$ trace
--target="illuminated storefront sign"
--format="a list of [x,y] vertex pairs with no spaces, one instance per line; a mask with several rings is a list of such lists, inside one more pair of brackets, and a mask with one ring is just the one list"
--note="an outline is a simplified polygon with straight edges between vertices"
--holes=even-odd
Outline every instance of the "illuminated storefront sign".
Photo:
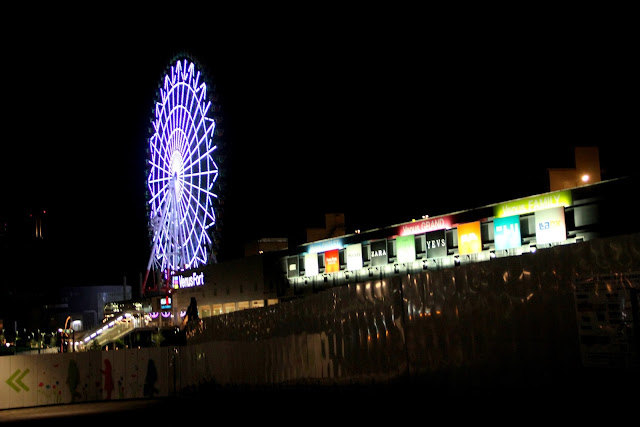
[[173,276],[173,289],[183,288],[187,288],[191,287],[202,286],[205,284],[204,279],[204,273],[198,273],[200,274],[194,272],[191,276]]
[[564,190],[532,197],[520,199],[500,204],[494,206],[494,217],[498,218],[507,216],[520,215],[558,206],[567,207],[572,205],[572,194],[570,190]]
[[305,272],[305,276],[314,276],[319,274],[318,255],[315,253],[307,253],[304,258]]
[[160,299],[160,308],[163,309],[167,309],[171,308],[171,297],[164,297]]
[[288,268],[287,274],[288,278],[297,277],[299,276],[299,265],[298,256],[292,256],[287,258],[287,262]]
[[435,258],[447,256],[446,237],[446,230],[439,230],[437,231],[433,231],[425,234],[425,241],[427,257],[430,258]]
[[388,263],[387,246],[386,238],[385,240],[382,240],[371,242],[370,249],[371,247],[371,266],[376,266],[385,265]]
[[320,253],[336,249],[343,249],[343,244],[342,239],[331,239],[329,240],[321,241],[313,243],[309,246],[308,253]]
[[474,222],[468,223],[458,225],[457,229],[458,237],[458,251],[459,255],[476,253],[482,251],[481,232],[481,228],[479,220]]
[[536,241],[538,244],[560,242],[566,240],[566,228],[564,211],[564,207],[561,206],[535,212],[536,236]]
[[448,229],[452,227],[452,220],[450,216],[430,218],[401,225],[398,228],[397,234],[400,236],[412,235],[419,234],[442,229]]
[[340,272],[339,252],[338,248],[324,253],[325,265],[325,273]]
[[415,261],[416,257],[415,244],[415,239],[414,235],[408,235],[404,236],[398,236],[396,239],[396,244],[397,262],[400,263],[411,262]]
[[494,241],[496,250],[502,250],[520,247],[522,243],[521,244],[520,218],[518,214],[513,216],[498,218],[494,218]]
[[363,268],[362,245],[359,243],[353,244],[347,246],[345,251],[346,253],[347,270],[353,271],[358,270]]

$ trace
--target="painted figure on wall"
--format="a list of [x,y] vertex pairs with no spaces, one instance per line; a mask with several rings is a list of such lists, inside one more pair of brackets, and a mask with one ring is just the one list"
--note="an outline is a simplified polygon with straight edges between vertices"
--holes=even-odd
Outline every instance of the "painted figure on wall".
[[114,386],[112,374],[112,368],[111,363],[109,359],[104,359],[104,369],[100,371],[104,377],[104,390],[106,393],[106,400],[110,400],[112,391],[114,390]]
[[80,375],[78,367],[76,362],[73,358],[69,362],[66,383],[68,386],[71,396],[71,402],[75,402],[77,397],[81,397],[81,394],[76,390],[79,384],[80,380]]
[[160,391],[155,387],[155,385],[158,376],[156,367],[153,359],[149,359],[147,369],[144,386],[144,397],[152,397]]

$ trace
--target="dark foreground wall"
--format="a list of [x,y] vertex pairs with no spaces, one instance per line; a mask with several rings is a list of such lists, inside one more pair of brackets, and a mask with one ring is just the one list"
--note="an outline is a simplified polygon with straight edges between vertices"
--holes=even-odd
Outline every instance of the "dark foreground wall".
[[189,333],[188,345],[180,349],[180,377],[185,387],[206,383],[227,385],[324,384],[363,384],[407,381],[445,387],[527,384],[543,382],[550,376],[565,375],[569,377],[585,370],[613,372],[636,372],[640,364],[638,293],[640,286],[640,233],[539,250],[535,253],[414,274],[405,274],[337,287],[297,300],[273,306],[204,319],[203,325]]
[[[364,394],[371,405],[394,402],[405,406],[411,393],[438,398],[458,393],[478,392],[476,401],[496,404],[496,393],[520,403],[524,392],[532,392],[547,403],[552,395],[560,403],[579,392],[584,398],[581,404],[593,400],[598,406],[606,396],[620,408],[621,397],[637,402],[640,380],[640,322],[638,294],[640,287],[640,233],[556,247],[517,257],[503,258],[441,270],[404,274],[336,287],[301,299],[272,306],[208,318],[189,333],[186,346],[54,354],[5,356],[0,358],[0,409],[103,400],[120,400],[172,396],[210,396],[206,390],[259,390],[266,388],[270,393],[255,397],[273,396],[273,391],[286,391],[278,396],[300,402],[299,390],[322,390],[317,399],[333,399],[338,391],[346,401]],[[426,403],[419,408],[433,411]]]

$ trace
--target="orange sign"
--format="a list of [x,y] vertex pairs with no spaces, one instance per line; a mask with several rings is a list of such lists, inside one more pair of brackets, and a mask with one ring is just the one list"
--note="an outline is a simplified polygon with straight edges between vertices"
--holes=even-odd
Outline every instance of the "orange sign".
[[339,251],[340,250],[336,249],[325,252],[325,272],[327,273],[336,272],[340,272]]
[[470,222],[472,223],[459,224],[457,228],[458,238],[458,253],[461,255],[482,252],[481,231],[480,221]]

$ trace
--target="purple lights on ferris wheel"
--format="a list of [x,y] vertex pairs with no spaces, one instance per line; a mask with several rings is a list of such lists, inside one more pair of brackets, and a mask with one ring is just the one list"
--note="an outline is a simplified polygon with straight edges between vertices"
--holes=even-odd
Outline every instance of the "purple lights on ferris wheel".
[[159,91],[159,100],[156,104],[153,125],[153,134],[149,141],[149,174],[147,180],[149,191],[150,224],[153,231],[153,248],[148,270],[153,263],[160,270],[177,270],[196,267],[207,263],[212,242],[206,230],[216,223],[214,202],[218,197],[214,186],[218,177],[218,167],[213,157],[217,147],[213,140],[216,120],[210,116],[213,109],[207,97],[207,86],[193,62],[183,59],[176,62],[163,80],[163,86]]

